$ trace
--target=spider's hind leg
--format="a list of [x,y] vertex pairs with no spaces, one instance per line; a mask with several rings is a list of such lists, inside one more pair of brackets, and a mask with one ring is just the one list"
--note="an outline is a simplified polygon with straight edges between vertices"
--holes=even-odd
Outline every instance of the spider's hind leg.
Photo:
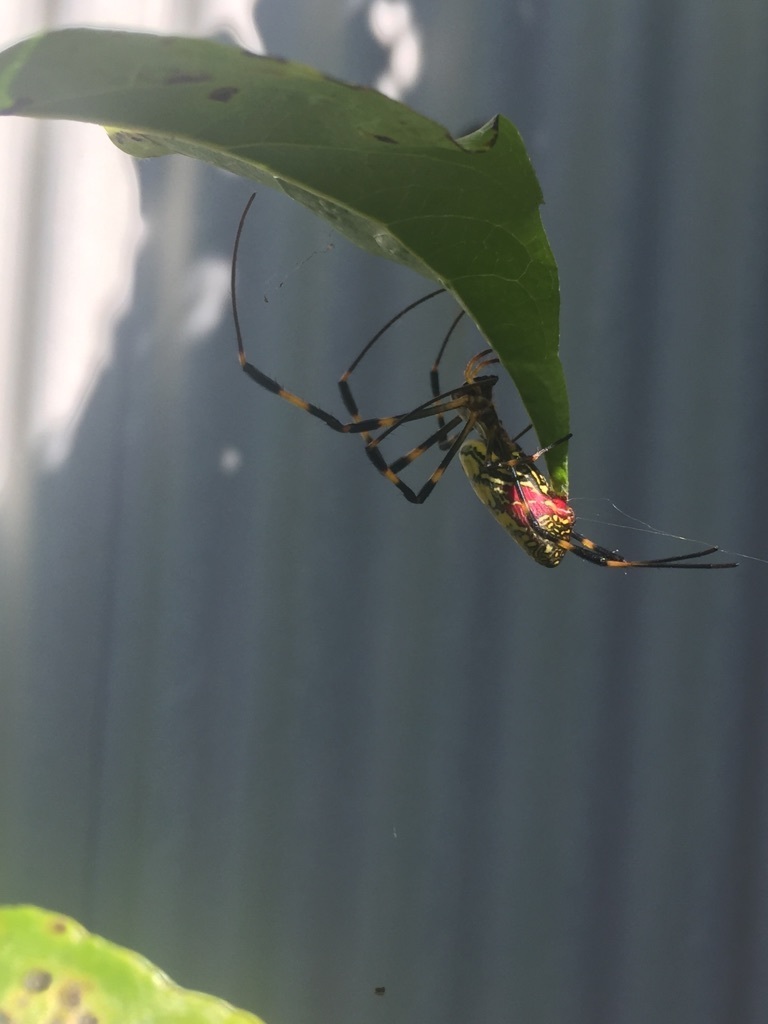
[[[429,293],[410,303],[387,321],[366,344],[362,350],[339,379],[338,385],[344,405],[355,423],[361,419],[357,403],[353,394],[349,379],[360,363],[373,347],[390,328],[409,312],[431,299],[443,293],[446,289],[440,288]],[[372,439],[368,432],[362,432],[364,441],[368,444]]]

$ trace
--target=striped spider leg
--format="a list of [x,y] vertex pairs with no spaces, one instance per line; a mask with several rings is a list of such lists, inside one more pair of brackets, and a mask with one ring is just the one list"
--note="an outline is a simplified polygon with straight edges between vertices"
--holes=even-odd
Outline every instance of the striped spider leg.
[[[377,470],[400,490],[407,500],[419,504],[427,498],[481,415],[491,403],[492,388],[498,378],[494,376],[468,380],[459,387],[438,395],[407,413],[394,416],[362,419],[360,415],[349,384],[349,378],[365,356],[390,327],[411,310],[443,292],[443,288],[437,289],[410,304],[390,319],[369,341],[338,382],[342,398],[352,418],[346,423],[329,412],[288,390],[249,361],[246,356],[236,297],[236,275],[237,259],[245,221],[256,194],[250,198],[241,216],[236,235],[231,268],[231,297],[240,366],[248,377],[265,389],[320,420],[339,433],[360,434],[364,441],[366,454]],[[389,465],[379,450],[379,443],[402,423],[437,417],[438,427],[424,443]],[[419,490],[414,490],[400,478],[400,472],[436,444],[441,444],[463,420],[463,427],[453,439],[442,461]],[[447,423],[443,417],[450,413],[455,413]],[[376,431],[383,431],[374,437]]]

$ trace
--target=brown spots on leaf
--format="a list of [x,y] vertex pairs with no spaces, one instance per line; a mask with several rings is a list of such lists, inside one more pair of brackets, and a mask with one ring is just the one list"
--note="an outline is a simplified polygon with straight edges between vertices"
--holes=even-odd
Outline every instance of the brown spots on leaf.
[[208,98],[214,101],[221,102],[227,102],[240,91],[238,87],[232,86],[224,86],[213,90],[208,94]]
[[373,137],[377,140],[384,143],[393,144],[398,144],[397,140],[385,135],[379,134],[374,134]]
[[27,973],[23,980],[23,985],[26,990],[32,992],[42,992],[49,988],[52,982],[52,976],[50,972],[43,970],[32,970]]
[[80,1005],[82,998],[82,992],[80,986],[74,982],[70,982],[63,985],[58,994],[59,1000],[62,1006],[69,1008],[73,1008]]
[[112,134],[112,140],[119,144],[126,144],[131,143],[138,144],[142,144],[148,141],[148,137],[143,134],[119,131]]

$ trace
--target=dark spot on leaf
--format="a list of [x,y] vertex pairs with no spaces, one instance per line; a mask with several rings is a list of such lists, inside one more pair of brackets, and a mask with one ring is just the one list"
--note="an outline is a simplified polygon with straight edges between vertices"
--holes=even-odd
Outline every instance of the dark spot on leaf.
[[67,928],[66,922],[61,920],[57,920],[52,922],[50,926],[51,931],[57,934],[61,934],[66,932]]
[[23,981],[23,985],[28,991],[35,992],[40,992],[44,991],[51,985],[52,979],[50,972],[43,970],[34,970],[27,973]]
[[76,983],[73,982],[63,985],[59,993],[59,1000],[62,1005],[69,1008],[75,1007],[80,1004],[82,995],[80,987]]
[[34,103],[32,99],[27,97],[19,97],[9,106],[1,110],[0,113],[5,116],[10,116],[18,114]]
[[378,134],[374,134],[374,138],[379,141],[386,143],[393,144],[397,144],[397,140],[385,135]]
[[221,102],[226,102],[234,96],[240,91],[238,87],[230,86],[225,86],[212,90],[209,94],[209,99]]
[[117,144],[125,144],[129,143],[142,144],[148,142],[148,136],[142,134],[118,131],[112,134],[112,140]]
[[99,1024],[99,1020],[97,1016],[91,1013],[82,1013],[78,1018],[78,1024]]
[[164,79],[164,84],[168,85],[189,84],[197,84],[211,80],[211,76],[205,72],[193,73],[177,71],[170,74]]

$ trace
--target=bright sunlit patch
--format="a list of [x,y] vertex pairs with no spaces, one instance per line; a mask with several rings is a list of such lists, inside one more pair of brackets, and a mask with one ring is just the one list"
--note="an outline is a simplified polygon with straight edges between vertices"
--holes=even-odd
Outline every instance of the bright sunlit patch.
[[22,286],[3,298],[8,331],[0,336],[4,366],[9,370],[2,383],[13,411],[13,422],[0,440],[0,466],[6,471],[12,453],[4,445],[19,447],[31,440],[46,468],[57,468],[66,458],[89,395],[112,356],[113,325],[130,304],[133,290],[133,264],[143,233],[134,168],[94,126],[56,123],[41,128],[55,157],[56,174],[43,181],[43,189],[33,196],[26,195],[25,216],[16,220],[15,235],[5,238],[0,252],[0,280],[9,280],[4,271],[10,262],[22,268],[26,276]]
[[[29,123],[10,118],[0,128],[0,185],[6,199],[0,251],[0,297],[5,314],[0,332],[0,493],[9,485],[23,485],[15,475],[21,463],[17,456],[32,445],[46,469],[55,469],[66,460],[91,395],[112,360],[114,327],[132,302],[135,260],[146,234],[139,212],[134,164],[110,145],[100,128],[85,125]],[[122,0],[106,5],[95,0],[71,0],[43,15],[39,5],[0,5],[0,45],[7,45],[38,30],[74,25],[156,31],[203,36],[226,31],[241,44],[260,53],[266,49],[254,22],[254,0],[214,0],[182,9],[163,0],[149,0],[139,5]],[[223,263],[200,268],[200,287],[189,307],[187,337],[200,338],[224,315],[226,269]],[[47,154],[46,174],[39,170],[40,155]]]
[[401,99],[406,92],[414,87],[420,76],[422,61],[422,46],[420,33],[413,20],[411,4],[406,0],[373,0],[369,9],[369,27],[372,34],[379,43],[390,51],[389,67],[375,84],[378,90],[394,99]]
[[185,339],[193,342],[208,338],[210,334],[221,322],[229,306],[229,279],[230,275],[229,260],[222,258],[205,258],[196,262],[190,269],[185,285],[187,304],[187,311],[183,325],[179,333]]
[[241,469],[243,462],[243,457],[242,452],[239,448],[231,447],[222,448],[219,458],[219,468],[222,473],[227,476],[231,476],[237,473]]

